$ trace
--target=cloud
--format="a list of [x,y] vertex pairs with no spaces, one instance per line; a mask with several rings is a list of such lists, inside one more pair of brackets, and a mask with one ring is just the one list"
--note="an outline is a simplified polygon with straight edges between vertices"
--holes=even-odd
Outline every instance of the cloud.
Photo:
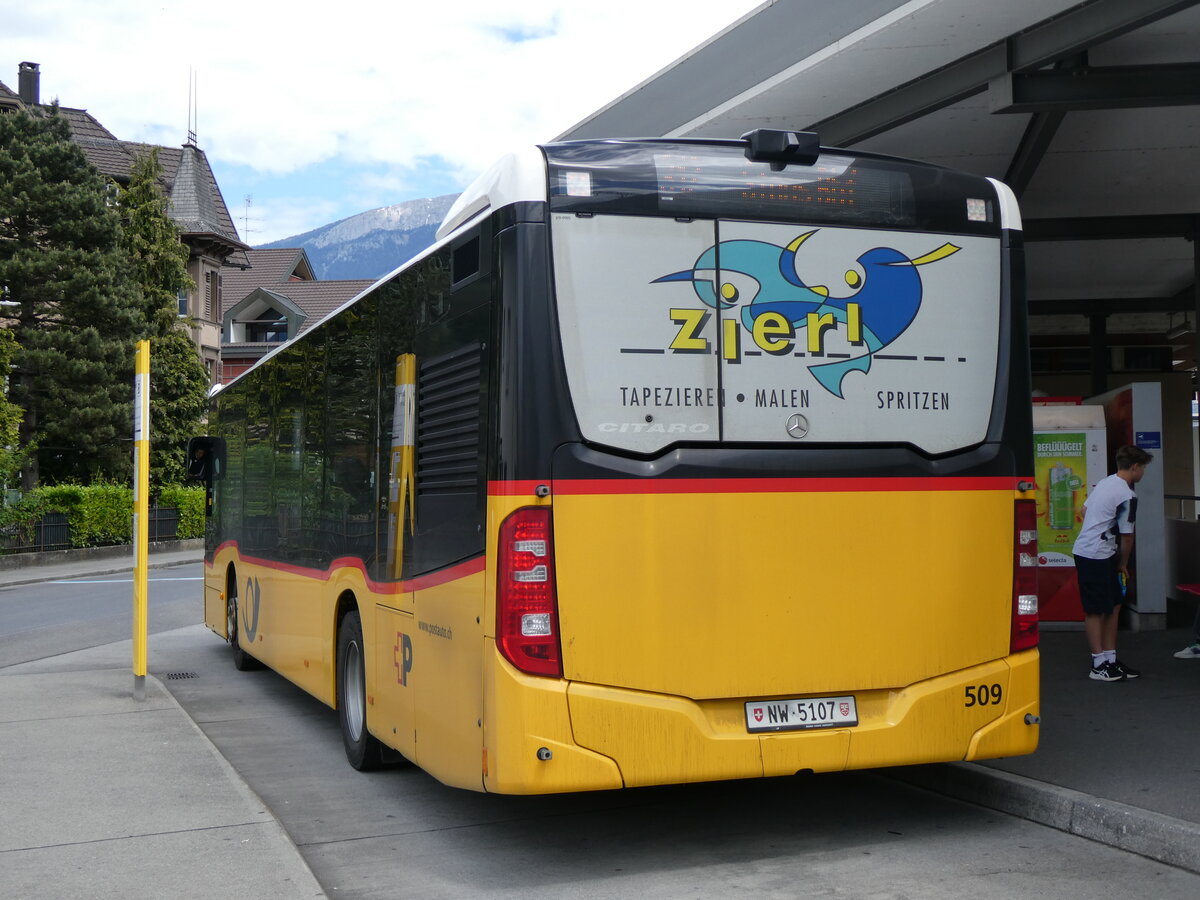
[[65,105],[86,105],[119,136],[137,139],[173,132],[182,140],[187,130],[189,71],[194,72],[198,98],[196,114],[200,142],[210,154],[264,171],[287,172],[339,154],[362,161],[390,162],[434,154],[465,163],[514,144],[547,139],[642,80],[754,5],[747,2],[726,5],[722,14],[699,17],[692,2],[611,0],[603,4],[575,4],[545,0],[437,3],[342,0],[334,5],[298,0],[282,8],[276,5],[212,0],[198,16],[194,4],[168,0],[148,4],[139,0],[43,0],[14,23],[6,23],[2,58],[14,61],[5,83],[15,80],[15,61],[27,59],[41,62],[43,99],[58,95]]
[[651,75],[756,6],[758,0],[738,0],[712,8],[682,0],[609,0],[601,5],[542,0],[462,0],[451,3],[417,3],[410,0],[296,0],[286,5],[211,0],[201,9],[179,0],[107,0],[40,0],[7,14],[0,45],[0,79],[15,90],[17,61],[40,62],[42,100],[58,97],[65,106],[85,107],[118,137],[172,145],[185,141],[189,122],[189,82],[196,84],[197,105],[192,112],[199,143],[215,166],[279,178],[336,160],[391,180],[428,170],[433,159],[464,182],[509,149],[552,138]]
[[491,30],[502,38],[505,42],[516,44],[553,37],[557,33],[559,22],[558,16],[554,16],[551,22],[538,25],[515,25],[489,26]]
[[[236,223],[242,238],[253,245],[271,242],[278,239],[301,234],[314,229],[314,223],[327,224],[342,218],[337,204],[319,197],[287,196],[269,200],[265,206],[240,207],[231,210],[235,215]],[[271,222],[271,234],[261,234],[260,224],[265,221]]]

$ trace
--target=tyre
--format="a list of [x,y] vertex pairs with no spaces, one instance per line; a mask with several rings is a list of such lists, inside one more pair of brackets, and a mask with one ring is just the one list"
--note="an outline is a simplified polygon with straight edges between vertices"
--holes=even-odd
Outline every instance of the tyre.
[[236,578],[232,578],[226,592],[227,600],[227,620],[226,625],[228,638],[233,650],[233,660],[235,668],[240,671],[248,671],[260,668],[261,664],[241,647],[240,642],[239,608],[236,587]]
[[348,760],[355,769],[362,771],[378,769],[382,761],[382,744],[367,731],[366,713],[365,676],[366,666],[360,615],[357,610],[351,610],[342,618],[338,631],[337,654],[337,703],[344,746]]

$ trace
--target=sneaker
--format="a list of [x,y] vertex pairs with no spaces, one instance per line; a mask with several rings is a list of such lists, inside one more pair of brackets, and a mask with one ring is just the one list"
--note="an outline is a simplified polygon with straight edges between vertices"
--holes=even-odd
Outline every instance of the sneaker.
[[1200,659],[1200,642],[1194,642],[1183,649],[1173,654],[1175,658],[1184,659]]
[[1126,676],[1125,671],[1118,667],[1118,664],[1105,662],[1091,669],[1089,677],[1093,680],[1106,681],[1118,681],[1125,680]]
[[1127,666],[1118,659],[1110,665],[1122,674],[1127,679],[1135,679],[1141,677],[1141,672]]

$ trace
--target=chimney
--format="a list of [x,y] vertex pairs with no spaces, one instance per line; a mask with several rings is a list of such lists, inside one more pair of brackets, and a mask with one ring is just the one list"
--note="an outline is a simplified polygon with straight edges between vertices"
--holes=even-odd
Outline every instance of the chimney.
[[36,106],[40,104],[40,79],[39,64],[34,62],[20,62],[19,67],[19,97],[26,106]]

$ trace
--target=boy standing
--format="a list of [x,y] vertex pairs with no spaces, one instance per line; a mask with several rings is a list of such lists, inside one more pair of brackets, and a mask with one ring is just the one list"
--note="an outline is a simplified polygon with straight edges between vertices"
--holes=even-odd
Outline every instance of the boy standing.
[[1082,527],[1073,549],[1080,595],[1085,617],[1085,632],[1092,657],[1091,680],[1118,681],[1137,678],[1141,673],[1124,665],[1115,655],[1120,608],[1128,575],[1128,561],[1133,548],[1137,501],[1133,486],[1140,481],[1153,456],[1139,447],[1126,444],[1115,453],[1118,472],[1099,481],[1085,503]]

